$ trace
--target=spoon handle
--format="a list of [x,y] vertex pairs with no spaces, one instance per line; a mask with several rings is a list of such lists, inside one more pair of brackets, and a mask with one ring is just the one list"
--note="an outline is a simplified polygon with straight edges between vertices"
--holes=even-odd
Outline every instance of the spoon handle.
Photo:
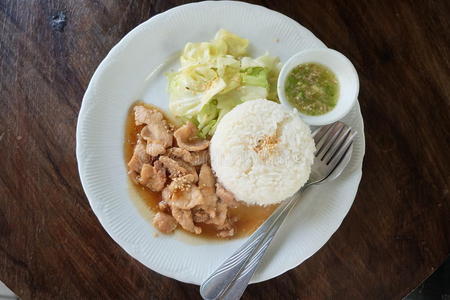
[[255,272],[258,268],[267,249],[271,243],[275,235],[287,216],[294,205],[296,201],[293,198],[289,203],[285,210],[284,209],[279,218],[267,234],[265,238],[258,247],[245,265],[243,269],[237,276],[237,277],[225,291],[222,298],[229,300],[239,299],[241,297]]
[[203,298],[208,300],[217,299],[239,299],[243,293],[272,240],[287,215],[296,202],[298,192],[296,194],[282,203],[275,211],[249,238],[237,251],[222,263],[201,285],[200,292]]

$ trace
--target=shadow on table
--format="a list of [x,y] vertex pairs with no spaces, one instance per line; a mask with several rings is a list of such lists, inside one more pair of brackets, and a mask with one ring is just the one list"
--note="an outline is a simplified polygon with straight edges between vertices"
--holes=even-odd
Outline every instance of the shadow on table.
[[448,257],[446,261],[427,279],[418,287],[407,296],[403,300],[428,300],[432,299],[441,300],[450,300],[450,257]]

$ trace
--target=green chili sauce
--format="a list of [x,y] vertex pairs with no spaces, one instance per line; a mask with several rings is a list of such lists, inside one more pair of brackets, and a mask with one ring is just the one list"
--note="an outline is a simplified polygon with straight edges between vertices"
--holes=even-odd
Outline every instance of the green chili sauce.
[[335,75],[329,68],[317,63],[305,63],[297,66],[291,71],[287,77],[285,87],[285,91],[288,101],[301,112],[308,115],[322,115],[332,110],[336,105],[339,94],[339,85]]

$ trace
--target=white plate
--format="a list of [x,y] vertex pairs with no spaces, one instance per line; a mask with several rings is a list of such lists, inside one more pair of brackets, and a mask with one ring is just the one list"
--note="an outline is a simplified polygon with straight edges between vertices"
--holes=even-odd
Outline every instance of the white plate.
[[[81,182],[94,212],[107,232],[126,252],[151,269],[163,275],[185,282],[199,284],[227,257],[243,243],[243,239],[227,241],[210,241],[192,237],[180,231],[173,235],[155,237],[156,231],[148,220],[151,215],[136,198],[129,186],[123,152],[125,118],[130,105],[139,98],[167,110],[168,98],[164,73],[176,67],[178,53],[188,41],[206,41],[212,39],[217,29],[224,28],[250,40],[252,55],[259,55],[266,51],[279,57],[283,63],[292,55],[303,49],[325,47],[312,33],[288,17],[263,7],[239,2],[221,1],[217,2],[204,2],[180,6],[153,17],[130,32],[114,47],[100,65],[93,76],[83,99],[77,126],[77,157]],[[258,282],[272,278],[298,265],[322,247],[339,226],[352,204],[361,178],[364,149],[363,121],[358,104],[344,120],[359,132],[350,164],[340,178],[335,181],[309,190],[281,228],[252,282]]]

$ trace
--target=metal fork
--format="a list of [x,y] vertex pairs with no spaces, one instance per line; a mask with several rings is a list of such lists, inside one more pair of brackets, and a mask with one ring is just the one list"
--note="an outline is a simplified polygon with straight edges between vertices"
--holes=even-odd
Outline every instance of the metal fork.
[[313,185],[320,184],[326,181],[331,180],[339,176],[347,164],[351,154],[351,148],[356,132],[342,122],[337,122],[330,125],[322,127],[315,131],[313,135],[316,146],[315,158],[309,180],[303,187],[292,196],[284,201],[280,205],[275,211],[249,238],[236,252],[222,263],[203,283],[200,288],[201,296],[205,299],[239,299],[248,285],[251,278],[256,270],[273,238],[288,214],[295,205],[300,195],[304,190]]

